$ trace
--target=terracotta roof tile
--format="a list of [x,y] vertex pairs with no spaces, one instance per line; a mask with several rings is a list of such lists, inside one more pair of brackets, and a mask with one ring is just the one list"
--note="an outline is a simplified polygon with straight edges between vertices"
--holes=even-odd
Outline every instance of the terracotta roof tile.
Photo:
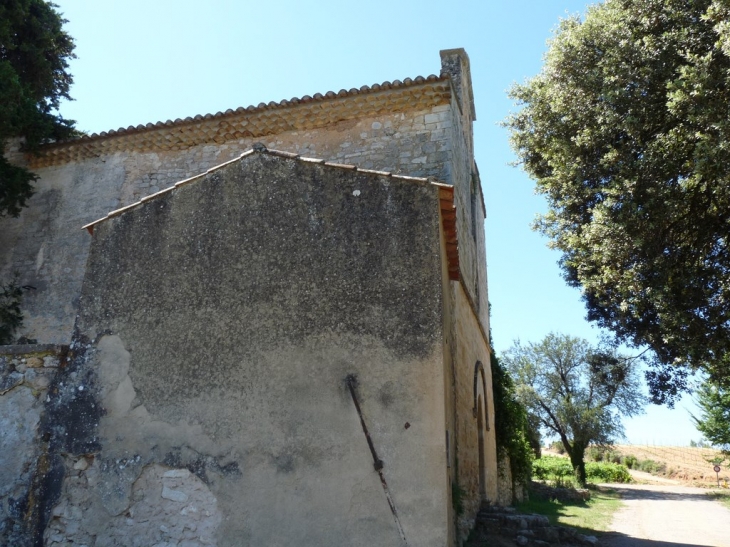
[[[283,127],[299,125],[316,127],[322,109],[303,111],[299,119],[294,111],[290,114],[284,110],[322,103],[346,100],[342,105],[337,119],[349,119],[370,111],[377,112],[397,108],[425,107],[445,102],[452,95],[448,75],[409,78],[347,90],[333,91],[276,102],[260,103],[256,106],[240,107],[221,112],[131,126],[85,135],[73,140],[51,144],[43,147],[39,156],[28,157],[31,167],[40,167],[128,149],[143,150],[177,150],[205,142],[214,142],[218,139],[229,140],[233,138],[253,137],[281,132]],[[381,92],[398,89],[394,99],[385,99]],[[219,120],[228,124],[222,129],[212,120]],[[293,119],[296,123],[280,124],[283,116],[288,120]],[[246,124],[240,121],[249,116],[254,123]],[[161,137],[160,131],[164,131],[176,130]],[[336,110],[328,106],[328,113],[332,114]],[[401,94],[411,89],[411,93]]]

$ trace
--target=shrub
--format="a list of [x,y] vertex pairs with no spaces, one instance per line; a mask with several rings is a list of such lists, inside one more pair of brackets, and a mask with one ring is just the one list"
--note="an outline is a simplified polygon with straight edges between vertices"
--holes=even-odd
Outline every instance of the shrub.
[[629,469],[637,469],[638,465],[638,458],[632,455],[626,455],[623,459],[623,464]]
[[599,448],[600,447],[592,446],[588,448],[586,454],[587,458],[595,462],[599,462],[603,460],[604,451]]
[[639,463],[639,470],[649,473],[663,473],[666,469],[666,464],[654,461],[655,460],[644,460]]
[[531,477],[533,454],[531,445],[535,444],[539,448],[539,430],[531,427],[530,418],[524,405],[518,401],[513,380],[505,368],[501,366],[496,355],[492,351],[490,355],[495,421],[495,433],[499,457],[508,456],[513,483],[527,484]]
[[620,464],[605,462],[588,462],[586,465],[586,471],[587,479],[592,482],[628,483],[632,480],[630,475],[626,466]]
[[[544,456],[533,462],[533,476],[538,479],[551,481],[557,486],[564,486],[568,484],[572,484],[573,478],[573,471],[571,463],[568,459],[559,457]],[[631,482],[631,477],[626,467],[622,465],[608,462],[586,462],[586,469],[587,480],[590,482],[607,482],[624,483]]]
[[533,475],[542,480],[552,480],[556,485],[564,483],[566,478],[572,476],[573,470],[569,460],[565,458],[550,456],[544,456],[539,459],[534,460],[533,465]]
[[621,463],[620,459],[620,455],[612,446],[590,446],[587,451],[587,459],[596,462],[607,461],[605,462]]

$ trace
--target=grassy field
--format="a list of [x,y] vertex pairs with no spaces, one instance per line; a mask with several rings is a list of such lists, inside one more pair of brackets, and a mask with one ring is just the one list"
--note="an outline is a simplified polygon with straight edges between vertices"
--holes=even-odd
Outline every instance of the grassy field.
[[591,498],[588,502],[565,503],[554,501],[544,501],[532,500],[517,506],[518,510],[525,513],[535,513],[547,516],[553,524],[565,525],[577,528],[584,534],[593,535],[598,532],[606,531],[611,522],[613,515],[622,505],[619,495],[612,489],[600,487],[591,487]]

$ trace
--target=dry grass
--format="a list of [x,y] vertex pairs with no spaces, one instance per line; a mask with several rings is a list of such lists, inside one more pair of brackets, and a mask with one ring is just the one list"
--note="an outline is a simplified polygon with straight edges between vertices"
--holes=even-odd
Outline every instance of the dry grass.
[[[640,460],[651,460],[665,465],[666,469],[661,475],[670,478],[702,486],[717,486],[717,476],[713,469],[713,464],[707,461],[722,455],[718,450],[705,448],[633,445],[615,445],[616,451],[623,456],[633,455]],[[725,478],[730,485],[730,470],[725,461],[720,474],[721,483]]]

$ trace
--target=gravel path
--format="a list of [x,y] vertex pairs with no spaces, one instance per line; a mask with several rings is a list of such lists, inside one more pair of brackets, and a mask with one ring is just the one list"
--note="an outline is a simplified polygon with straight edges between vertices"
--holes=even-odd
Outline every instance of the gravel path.
[[604,536],[604,546],[610,547],[730,547],[730,510],[708,496],[706,489],[661,483],[661,484],[609,485],[621,493],[625,506],[616,513],[610,528],[613,532]]

